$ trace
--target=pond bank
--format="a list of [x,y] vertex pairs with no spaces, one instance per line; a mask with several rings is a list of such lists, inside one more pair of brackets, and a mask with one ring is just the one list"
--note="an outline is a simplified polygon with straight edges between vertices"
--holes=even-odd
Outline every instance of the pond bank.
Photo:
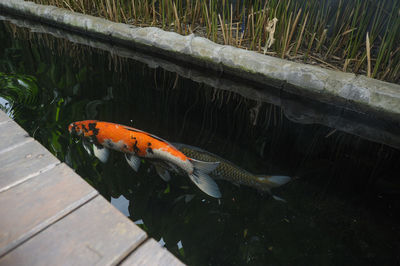
[[[0,21],[7,21],[19,27],[29,29],[30,32],[49,34],[59,39],[66,39],[72,43],[79,44],[101,50],[106,52],[113,56],[132,59],[140,62],[154,69],[160,68],[197,82],[205,84],[223,91],[236,93],[247,99],[254,100],[261,104],[264,103],[272,104],[281,108],[288,119],[294,122],[302,124],[319,124],[333,128],[377,142],[382,143],[400,149],[400,132],[396,122],[389,122],[376,116],[372,117],[368,115],[353,112],[334,105],[320,102],[319,101],[297,96],[278,89],[263,89],[242,80],[232,80],[225,77],[188,67],[173,61],[168,60],[149,54],[142,53],[128,48],[87,37],[68,31],[62,29],[49,26],[30,20],[24,20],[10,16],[0,16]],[[50,47],[58,44],[49,44]],[[19,32],[15,32],[17,37]]]
[[346,109],[371,115],[376,114],[392,120],[400,120],[400,85],[381,81],[357,75],[329,70],[314,66],[297,63],[225,45],[220,45],[201,37],[195,37],[194,35],[184,36],[152,27],[142,28],[124,24],[111,22],[104,19],[72,12],[67,10],[51,6],[45,6],[19,0],[5,0],[0,3],[0,9],[13,14],[84,34],[90,35],[111,42],[153,53],[161,57],[171,60],[178,60],[201,68],[212,69],[229,78],[233,77],[242,80],[276,87],[283,91],[314,99],[324,103],[334,104]]

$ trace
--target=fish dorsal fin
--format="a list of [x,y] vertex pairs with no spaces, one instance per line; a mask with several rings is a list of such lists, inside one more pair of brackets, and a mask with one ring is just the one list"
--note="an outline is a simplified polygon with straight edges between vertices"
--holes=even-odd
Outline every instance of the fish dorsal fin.
[[168,170],[158,165],[155,165],[155,168],[157,173],[163,180],[167,182],[170,181],[171,178]]
[[189,175],[190,178],[193,182],[195,184],[204,192],[209,195],[215,198],[221,198],[221,193],[218,186],[212,178],[203,172],[200,171],[196,169],[193,172],[193,174]]
[[287,176],[281,176],[275,175],[271,176],[263,175],[258,175],[256,176],[259,181],[268,183],[269,187],[271,187],[272,188],[281,186],[287,183],[291,180],[291,177]]
[[157,136],[147,132],[134,128],[126,126],[123,126],[123,128],[130,131],[142,133],[153,138],[166,143],[171,146],[174,146],[166,140],[163,139]]
[[173,142],[172,145],[176,148],[182,152],[182,149],[186,149],[195,151],[199,153],[205,154],[215,159],[216,161],[225,162],[232,164],[231,162],[221,157],[220,156],[203,149],[198,147],[185,144],[181,143],[177,143]]
[[93,152],[96,157],[103,163],[106,163],[108,161],[109,155],[109,149],[108,149],[105,147],[101,146],[93,145]]
[[207,174],[215,170],[218,166],[220,162],[207,162],[198,160],[191,158],[189,158],[189,159],[193,165],[194,168],[202,172]]
[[271,192],[271,188],[278,187],[283,185],[287,183],[291,180],[291,177],[287,176],[276,176],[278,175],[272,176],[263,175],[259,175],[255,177],[257,177],[258,181],[265,183],[269,188],[267,189],[268,193],[272,196],[273,199],[278,201],[285,202],[286,204],[286,200],[282,198],[275,195]]
[[171,144],[178,149],[186,148],[189,149],[194,150],[199,152],[203,152],[213,154],[201,148],[194,146],[193,146],[186,144],[174,142],[171,143]]
[[131,154],[125,154],[125,156],[126,160],[133,170],[136,172],[139,170],[140,165],[141,161],[139,157],[135,155]]

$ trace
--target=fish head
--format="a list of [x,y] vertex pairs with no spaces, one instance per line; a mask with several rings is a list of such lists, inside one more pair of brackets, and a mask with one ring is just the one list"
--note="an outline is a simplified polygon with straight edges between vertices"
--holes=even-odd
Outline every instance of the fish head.
[[83,121],[80,121],[69,124],[68,129],[71,135],[81,136],[88,137],[95,136],[98,134],[98,130],[96,127],[97,121],[93,120],[87,120]]

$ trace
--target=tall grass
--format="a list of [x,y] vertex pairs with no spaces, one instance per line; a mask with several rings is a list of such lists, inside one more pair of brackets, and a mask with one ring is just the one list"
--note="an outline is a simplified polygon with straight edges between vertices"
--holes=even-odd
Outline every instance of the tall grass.
[[[155,26],[184,35],[194,33],[220,43],[257,51],[292,60],[318,64],[330,68],[369,75],[374,78],[400,83],[400,0],[264,0],[223,0],[219,1],[205,0],[53,0],[33,0],[38,3],[55,5],[79,12],[106,18],[113,21],[143,26]],[[275,20],[274,31],[271,34],[271,24]]]

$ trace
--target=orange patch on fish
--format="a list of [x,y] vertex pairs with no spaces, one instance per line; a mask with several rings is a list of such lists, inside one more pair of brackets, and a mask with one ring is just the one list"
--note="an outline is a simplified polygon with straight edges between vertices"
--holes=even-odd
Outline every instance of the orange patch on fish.
[[192,159],[186,156],[181,152],[166,141],[156,136],[137,129],[118,124],[93,120],[88,120],[71,123],[68,128],[71,134],[82,135],[87,138],[94,144],[93,151],[94,155],[102,162],[106,162],[108,157],[108,148],[125,153],[125,157],[129,165],[137,172],[140,165],[140,157],[147,158],[151,162],[156,164],[158,159],[167,163],[164,165],[154,165],[159,176],[164,180],[169,180],[169,170],[179,172],[179,169],[184,171],[193,183],[210,196],[217,198],[221,198],[221,193],[216,183],[208,174],[218,166],[219,162],[206,162]]
[[88,120],[72,123],[69,127],[69,132],[73,131],[73,127],[82,131],[85,137],[94,137],[97,139],[98,143],[104,146],[117,145],[122,145],[119,149],[124,152],[134,153],[141,157],[144,157],[154,150],[160,150],[168,152],[171,155],[185,161],[189,159],[185,155],[165,141],[155,136],[137,129],[118,124],[93,120]]

